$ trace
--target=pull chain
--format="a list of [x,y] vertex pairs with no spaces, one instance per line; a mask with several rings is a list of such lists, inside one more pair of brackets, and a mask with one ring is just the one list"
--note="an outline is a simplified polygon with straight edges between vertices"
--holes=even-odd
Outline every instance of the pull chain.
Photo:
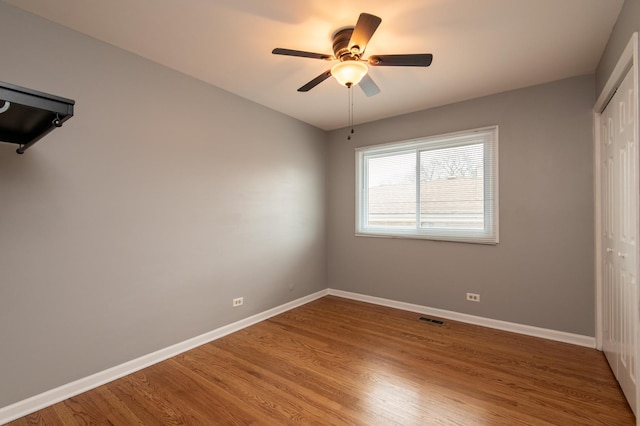
[[354,125],[353,104],[353,97],[352,84],[348,84],[347,86],[348,90],[348,116],[350,131],[347,140],[351,140],[351,136],[354,132],[353,125]]

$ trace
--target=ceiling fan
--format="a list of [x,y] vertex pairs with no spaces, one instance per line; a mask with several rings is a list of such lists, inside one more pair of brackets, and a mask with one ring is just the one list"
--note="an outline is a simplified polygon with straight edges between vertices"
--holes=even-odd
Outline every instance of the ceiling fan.
[[367,66],[396,66],[427,67],[432,63],[433,54],[409,54],[375,55],[363,58],[366,47],[369,41],[381,22],[381,18],[367,13],[361,13],[355,27],[349,27],[338,30],[332,37],[334,54],[330,55],[282,48],[277,48],[272,51],[272,54],[293,56],[339,62],[331,68],[310,81],[298,89],[299,92],[307,92],[331,76],[335,78],[341,84],[349,88],[355,85],[359,85],[367,96],[372,96],[380,92],[379,88],[369,75]]

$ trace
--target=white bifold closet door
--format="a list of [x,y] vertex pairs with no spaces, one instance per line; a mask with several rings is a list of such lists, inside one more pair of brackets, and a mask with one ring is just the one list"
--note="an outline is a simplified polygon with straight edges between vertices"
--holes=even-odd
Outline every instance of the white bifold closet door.
[[602,227],[603,349],[614,373],[636,416],[636,370],[637,366],[636,339],[639,318],[638,311],[637,247],[638,217],[637,199],[639,190],[638,175],[638,153],[635,127],[637,123],[634,108],[634,88],[632,72],[628,73],[600,117],[602,160],[601,167]]

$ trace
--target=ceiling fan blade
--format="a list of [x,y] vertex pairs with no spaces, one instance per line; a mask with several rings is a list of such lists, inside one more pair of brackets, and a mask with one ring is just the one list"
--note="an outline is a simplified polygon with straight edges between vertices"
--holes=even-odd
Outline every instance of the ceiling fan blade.
[[301,57],[309,58],[327,60],[331,60],[335,58],[330,55],[303,51],[295,50],[280,48],[275,48],[272,52],[273,54],[282,55]]
[[368,64],[372,66],[406,66],[427,67],[432,64],[433,54],[400,54],[398,55],[375,55],[368,58]]
[[374,81],[367,73],[358,84],[361,88],[367,97],[370,97],[380,93],[380,89]]
[[325,80],[331,76],[331,70],[328,70],[322,74],[312,80],[298,89],[297,90],[297,91],[302,92],[307,92]]
[[370,39],[380,24],[381,22],[381,18],[367,13],[361,13],[351,36],[348,47],[350,51],[355,46],[357,46],[361,55],[364,51]]

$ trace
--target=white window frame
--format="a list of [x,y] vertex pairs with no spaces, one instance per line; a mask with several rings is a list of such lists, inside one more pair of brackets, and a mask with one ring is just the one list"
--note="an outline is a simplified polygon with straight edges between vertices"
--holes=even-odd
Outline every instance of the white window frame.
[[[424,239],[485,244],[497,244],[499,240],[498,223],[499,210],[498,187],[498,125],[392,143],[362,147],[356,149],[356,236]],[[372,158],[399,154],[403,152],[416,152],[416,176],[418,177],[416,185],[416,215],[420,215],[419,188],[419,153],[422,151],[468,145],[475,145],[481,142],[484,146],[484,229],[480,230],[451,228],[447,229],[420,228],[419,220],[415,227],[393,227],[371,226],[367,225],[368,188],[367,177],[367,160]]]

